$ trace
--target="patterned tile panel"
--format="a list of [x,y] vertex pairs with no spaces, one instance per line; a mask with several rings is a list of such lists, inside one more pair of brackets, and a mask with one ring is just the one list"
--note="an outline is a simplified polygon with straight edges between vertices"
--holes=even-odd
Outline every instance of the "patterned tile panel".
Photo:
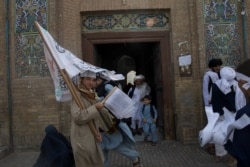
[[36,32],[37,32],[37,30],[34,24],[34,21],[38,21],[40,25],[44,27],[45,28],[47,28],[47,9],[46,4],[47,6],[46,0],[16,0],[16,27],[15,32],[17,33]]
[[204,0],[204,11],[205,23],[222,23],[220,22],[227,23],[235,22],[237,21],[237,17],[236,13],[237,9],[237,0]]
[[241,57],[240,46],[239,29],[237,25],[237,0],[203,0],[204,13],[204,17],[205,25],[204,23],[205,33],[206,53],[207,63],[210,59],[215,58],[221,58],[223,61],[223,65],[235,67],[240,63]]
[[234,24],[211,24],[204,26],[207,28],[205,29],[206,35],[205,33],[206,39],[206,50],[207,60],[209,60],[215,57],[220,57],[223,61],[223,65],[227,65],[235,67],[240,63],[240,59],[241,57],[238,32],[238,27]]
[[131,31],[152,30],[168,30],[170,29],[169,16],[166,12],[161,12],[139,13],[132,13],[126,12],[128,13],[116,14],[84,14],[82,17],[82,31],[85,32],[103,32],[112,30],[113,31]]
[[35,26],[34,21],[38,21],[40,25],[47,29],[47,0],[16,0],[15,7],[16,11],[15,28],[15,65],[16,77],[19,78],[30,76],[49,76],[48,68],[45,60],[42,41],[40,35],[39,35]]
[[16,35],[15,38],[16,47],[15,49],[16,53],[15,58],[16,73],[16,77],[20,78],[30,76],[47,76],[51,75],[49,73],[47,64],[44,55],[43,47],[42,42],[40,35],[34,34],[23,34],[19,35]]

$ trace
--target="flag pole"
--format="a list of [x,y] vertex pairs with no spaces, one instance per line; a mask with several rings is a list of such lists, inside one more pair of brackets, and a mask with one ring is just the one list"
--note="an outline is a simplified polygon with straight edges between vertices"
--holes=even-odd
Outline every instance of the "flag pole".
[[[68,75],[65,69],[61,69],[59,68],[61,74],[69,89],[71,93],[72,97],[76,102],[76,103],[80,109],[84,109],[84,105],[81,101],[79,95],[76,91],[76,89]],[[49,52],[52,56],[58,68],[58,63],[55,59],[51,50],[43,35],[39,26],[39,24],[36,20],[35,23],[35,25],[39,32]],[[99,136],[99,134],[97,130],[94,125],[93,120],[92,120],[88,122],[88,125],[92,133],[95,137]]]

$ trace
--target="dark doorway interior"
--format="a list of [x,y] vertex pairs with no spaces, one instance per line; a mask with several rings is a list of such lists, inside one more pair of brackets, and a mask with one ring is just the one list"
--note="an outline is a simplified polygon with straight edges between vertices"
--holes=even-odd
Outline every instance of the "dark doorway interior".
[[[162,99],[161,88],[163,82],[159,83],[159,76],[163,75],[158,73],[161,72],[161,62],[159,62],[160,58],[159,59],[160,51],[160,42],[130,42],[128,43],[118,43],[102,44],[98,44],[94,45],[95,51],[96,65],[107,69],[116,71],[118,73],[122,73],[126,77],[127,72],[131,70],[136,71],[136,74],[143,74],[145,77],[147,82],[151,88],[152,95],[153,99],[153,104],[157,107],[159,115],[158,124],[161,127],[163,127],[163,118]],[[121,82],[123,89],[127,85],[125,80]]]
[[[127,69],[128,72],[130,67],[131,68],[130,70],[135,70],[137,74],[143,74],[146,78],[147,82],[151,85],[151,82],[152,84],[154,79],[153,59],[154,61],[153,51],[157,43],[117,43],[113,44],[99,44],[95,45],[96,57],[96,61],[99,66],[106,68],[110,70],[114,70],[118,73],[123,73],[124,76],[126,76],[126,71]],[[120,68],[119,64],[120,60],[126,55],[134,60],[134,65],[133,62],[125,62],[128,64],[126,64],[128,68],[126,69],[125,70],[121,69]]]

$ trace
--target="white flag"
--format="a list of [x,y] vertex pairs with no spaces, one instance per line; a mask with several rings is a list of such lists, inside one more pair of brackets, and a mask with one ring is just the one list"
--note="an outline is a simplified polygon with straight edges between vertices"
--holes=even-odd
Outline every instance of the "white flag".
[[46,61],[48,65],[49,70],[54,83],[55,91],[56,100],[62,102],[68,101],[72,99],[71,94],[68,88],[66,83],[64,81],[63,77],[62,77],[60,72],[57,66],[57,65],[51,55],[46,46],[44,46],[44,49]]
[[59,45],[50,34],[50,33],[43,28],[38,24],[37,25],[38,29],[40,29],[41,36],[42,36],[45,43],[44,48],[45,56],[49,69],[51,75],[54,83],[56,96],[56,100],[62,102],[71,100],[71,97],[70,92],[60,73],[60,70],[65,70],[70,78],[73,80],[78,77],[80,73],[82,73],[86,71],[91,71],[95,73],[99,73],[98,72],[102,73],[112,80],[121,80],[125,79],[123,75],[119,74],[115,74],[115,72],[102,68],[93,65],[83,61],[69,51]]

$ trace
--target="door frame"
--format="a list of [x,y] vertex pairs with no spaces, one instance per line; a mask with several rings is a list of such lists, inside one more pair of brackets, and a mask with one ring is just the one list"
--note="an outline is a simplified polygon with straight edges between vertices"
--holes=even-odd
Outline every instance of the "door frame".
[[174,101],[175,97],[174,92],[174,80],[173,62],[171,54],[170,35],[170,31],[152,31],[148,32],[111,32],[89,33],[82,33],[82,56],[83,60],[93,64],[95,64],[96,60],[96,56],[94,52],[94,45],[99,44],[117,43],[142,42],[159,42],[160,44],[162,73],[163,97],[162,97],[164,104],[163,103],[164,127],[164,138],[167,140],[176,140],[176,135],[174,111]]

